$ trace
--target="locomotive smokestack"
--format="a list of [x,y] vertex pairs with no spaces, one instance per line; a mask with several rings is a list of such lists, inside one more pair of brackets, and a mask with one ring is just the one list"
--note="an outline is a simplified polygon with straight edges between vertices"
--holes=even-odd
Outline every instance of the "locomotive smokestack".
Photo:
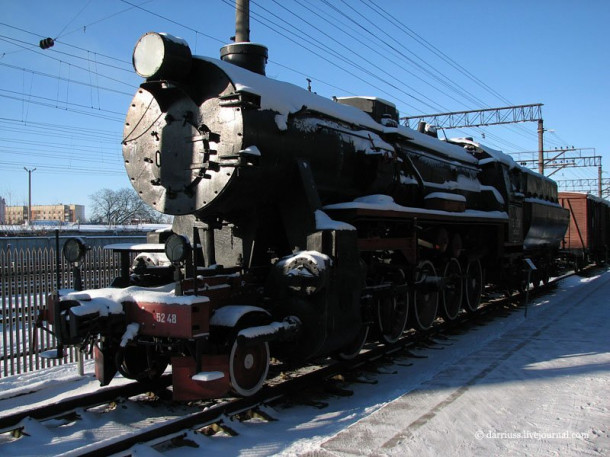
[[226,45],[220,49],[220,56],[222,60],[236,65],[265,76],[265,68],[268,56],[268,52],[266,47],[259,44],[251,43],[249,33],[249,0],[236,0],[236,24],[235,43]]
[[249,0],[236,0],[236,25],[235,42],[250,42],[249,17]]

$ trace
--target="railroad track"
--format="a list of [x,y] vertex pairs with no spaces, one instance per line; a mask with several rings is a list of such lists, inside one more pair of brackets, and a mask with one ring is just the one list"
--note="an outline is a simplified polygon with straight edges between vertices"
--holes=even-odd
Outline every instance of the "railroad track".
[[[173,419],[161,422],[131,433],[100,442],[92,443],[78,449],[77,454],[83,456],[130,455],[130,448],[139,443],[147,443],[152,446],[168,442],[182,443],[187,430],[208,428],[223,429],[223,424],[229,418],[244,414],[249,417],[261,407],[298,393],[302,393],[313,386],[328,385],[330,393],[349,395],[349,381],[328,381],[333,378],[358,378],[347,374],[372,364],[381,363],[398,354],[411,356],[411,348],[435,346],[436,339],[443,339],[445,334],[465,331],[472,326],[476,326],[517,309],[523,301],[522,294],[489,300],[474,313],[461,313],[455,321],[449,322],[438,321],[429,330],[422,332],[409,331],[395,344],[368,344],[359,356],[349,361],[326,361],[316,366],[310,366],[291,372],[284,366],[280,367],[285,374],[271,378],[265,387],[254,396],[246,398],[230,398],[202,404],[192,412]],[[136,383],[68,399],[46,407],[24,411],[0,418],[0,432],[15,431],[18,436],[21,421],[28,416],[41,421],[60,416],[70,415],[77,408],[86,408],[112,402],[121,397],[125,398],[144,393],[151,389]],[[560,280],[572,274],[570,273],[528,292],[529,298],[540,295],[551,289]],[[168,376],[159,388],[167,387],[171,382]]]
[[[151,390],[151,386],[135,382],[115,387],[109,387],[95,392],[75,396],[42,406],[22,410],[6,415],[0,416],[0,433],[15,432],[22,428],[19,423],[27,417],[41,421],[51,419],[74,412],[78,408],[85,409],[111,402],[119,398],[126,398],[146,393]],[[171,385],[171,375],[164,375],[154,386],[155,389],[163,389]]]

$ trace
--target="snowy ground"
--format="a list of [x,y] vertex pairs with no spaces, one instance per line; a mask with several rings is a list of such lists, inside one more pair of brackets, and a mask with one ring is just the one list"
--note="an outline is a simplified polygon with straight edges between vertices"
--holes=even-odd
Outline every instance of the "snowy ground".
[[[385,368],[389,374],[370,375],[379,383],[352,385],[354,396],[325,398],[329,405],[323,409],[307,406],[276,407],[265,409],[277,422],[227,422],[239,435],[233,438],[220,433],[210,438],[190,431],[188,438],[199,444],[199,448],[185,447],[165,451],[165,455],[185,457],[206,455],[243,456],[289,455],[328,456],[391,455],[435,456],[439,455],[610,456],[610,271],[591,278],[571,278],[564,280],[552,294],[531,304],[526,318],[521,310],[461,335],[453,336],[441,346],[417,351],[428,358],[397,360],[397,364]],[[12,412],[25,401],[51,401],[77,387],[81,392],[95,387],[95,382],[77,377],[69,368],[62,367],[44,372],[0,379],[0,411]],[[86,413],[83,420],[65,426],[71,430],[61,433],[65,437],[59,444],[56,438],[59,426],[52,430],[38,424],[28,424],[35,433],[15,441],[5,436],[0,437],[0,455],[56,455],[63,452],[70,454],[71,443],[101,441],[111,437],[111,432],[95,428],[96,420]],[[113,417],[114,431],[142,418],[137,416],[139,409],[134,407],[129,413]],[[151,456],[160,454],[147,445],[138,445],[133,455]],[[46,387],[36,394],[7,399],[13,394],[30,390],[37,385]]]

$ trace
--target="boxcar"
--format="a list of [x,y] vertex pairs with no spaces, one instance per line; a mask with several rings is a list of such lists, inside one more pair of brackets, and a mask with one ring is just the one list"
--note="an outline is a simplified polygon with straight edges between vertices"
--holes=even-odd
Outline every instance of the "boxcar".
[[585,193],[571,192],[559,192],[560,204],[570,212],[570,223],[563,240],[562,247],[567,256],[577,263],[577,267],[589,262],[604,263],[608,258],[608,253],[610,222],[610,201]]

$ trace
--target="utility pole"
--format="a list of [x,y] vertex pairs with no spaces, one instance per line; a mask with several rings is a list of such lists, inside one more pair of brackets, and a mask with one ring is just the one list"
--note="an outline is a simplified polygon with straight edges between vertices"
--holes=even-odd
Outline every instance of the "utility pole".
[[24,170],[28,172],[28,197],[29,195],[28,202],[28,203],[27,225],[31,225],[31,213],[32,203],[31,194],[32,196],[31,187],[31,176],[32,172],[36,171],[36,168],[32,169],[28,169],[24,166]]
[[537,131],[538,135],[538,172],[542,175],[544,175],[544,147],[543,136],[544,134],[543,119],[539,117],[538,122],[538,127]]

